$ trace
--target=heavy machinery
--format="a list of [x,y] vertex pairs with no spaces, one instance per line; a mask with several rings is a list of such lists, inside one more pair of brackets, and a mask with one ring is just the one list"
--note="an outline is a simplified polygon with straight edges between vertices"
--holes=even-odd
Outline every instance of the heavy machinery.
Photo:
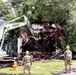
[[[33,29],[29,26],[31,26],[29,21],[27,17],[24,15],[20,16],[22,17],[18,17],[8,22],[6,22],[2,25],[0,25],[0,44],[1,42],[0,47],[0,57],[8,55],[5,53],[7,52],[2,50],[2,49],[5,37],[5,34],[10,30],[23,26],[27,26],[30,32],[33,33],[32,30]],[[21,18],[25,20],[22,22],[15,22],[19,19],[21,19]]]

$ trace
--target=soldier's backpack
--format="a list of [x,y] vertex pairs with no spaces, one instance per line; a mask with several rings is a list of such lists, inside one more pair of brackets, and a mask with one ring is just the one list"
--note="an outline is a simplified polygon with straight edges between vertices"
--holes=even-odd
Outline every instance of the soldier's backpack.
[[66,51],[66,58],[67,60],[71,60],[72,58],[72,52],[70,51]]

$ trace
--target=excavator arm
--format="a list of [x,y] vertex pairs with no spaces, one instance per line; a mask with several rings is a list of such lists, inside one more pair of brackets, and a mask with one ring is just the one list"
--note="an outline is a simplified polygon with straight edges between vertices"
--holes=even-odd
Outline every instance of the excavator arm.
[[[30,23],[28,19],[25,15],[22,15],[22,16],[14,19],[8,22],[3,25],[0,26],[0,43],[1,41],[0,51],[1,51],[3,46],[4,40],[5,35],[7,31],[20,27],[27,25],[28,28],[32,34],[33,34]],[[21,18],[25,19],[24,20],[23,22],[17,22],[15,21]]]

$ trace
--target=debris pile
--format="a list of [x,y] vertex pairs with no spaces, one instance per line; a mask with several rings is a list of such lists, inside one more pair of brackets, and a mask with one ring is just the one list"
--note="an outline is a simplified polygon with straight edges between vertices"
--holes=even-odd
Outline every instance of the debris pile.
[[[46,51],[51,52],[52,52],[56,50],[58,48],[62,50],[63,49],[62,46],[62,42],[64,34],[64,28],[57,24],[47,25],[49,24],[45,25],[44,26],[42,29],[39,29],[37,35],[36,33],[37,38],[36,36],[37,40],[35,39],[33,38],[35,37],[30,37],[28,36],[29,39],[27,43],[23,44],[22,48],[27,50],[28,49],[30,51],[35,51],[48,52]],[[25,40],[25,42],[26,42],[26,41]]]
[[59,51],[57,54],[55,51],[51,53],[52,52],[46,52],[48,53],[44,52],[42,52],[34,51],[30,53],[34,61],[42,59],[46,59],[44,60],[49,59],[47,60],[56,59],[64,59],[64,55],[62,51]]
[[[58,50],[62,51],[63,49],[62,44],[63,36],[65,35],[64,32],[64,28],[57,24],[53,24],[51,25],[47,24],[43,24],[43,28],[42,25],[40,28],[40,26],[36,27],[36,26],[32,28],[36,28],[38,29],[34,29],[34,31],[36,34],[36,36],[30,36],[32,37],[27,36],[28,40],[26,38],[24,42],[23,40],[23,45],[21,47],[24,53],[26,50],[29,50],[30,52],[33,51],[32,56],[33,54],[34,58],[41,58],[48,59],[57,58],[62,58],[58,56],[63,55],[59,53],[58,54]],[[52,54],[55,52],[56,52],[56,54]],[[39,27],[39,29],[37,28]]]

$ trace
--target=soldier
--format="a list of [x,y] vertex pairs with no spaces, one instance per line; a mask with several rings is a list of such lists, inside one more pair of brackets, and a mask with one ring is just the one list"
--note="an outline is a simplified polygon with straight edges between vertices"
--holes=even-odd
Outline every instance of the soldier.
[[26,54],[23,58],[23,65],[24,75],[26,75],[26,69],[28,69],[29,75],[31,75],[31,71],[32,59],[30,55],[29,56],[29,51],[26,51]]
[[[72,56],[72,52],[70,51],[70,47],[68,46],[66,46],[66,51],[64,53],[65,65],[65,72],[68,73],[68,71],[71,72],[71,66]],[[69,70],[68,68],[69,65]]]

